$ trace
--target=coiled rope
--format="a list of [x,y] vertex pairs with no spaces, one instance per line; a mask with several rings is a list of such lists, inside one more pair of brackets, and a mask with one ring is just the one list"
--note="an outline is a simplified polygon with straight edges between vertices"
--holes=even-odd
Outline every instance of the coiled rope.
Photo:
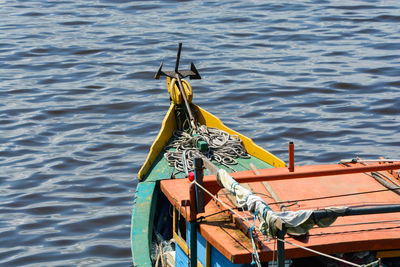
[[[235,135],[231,135],[228,133],[219,129],[205,126],[197,123],[196,134],[192,135],[184,131],[174,131],[173,135],[174,139],[166,148],[168,150],[164,153],[164,157],[167,161],[169,166],[173,167],[178,171],[187,173],[194,170],[194,158],[201,153],[209,159],[214,160],[220,164],[232,169],[229,165],[234,165],[238,164],[237,158],[250,158],[239,137]],[[201,140],[204,141],[208,144],[208,150],[202,153],[197,147],[197,142]]]

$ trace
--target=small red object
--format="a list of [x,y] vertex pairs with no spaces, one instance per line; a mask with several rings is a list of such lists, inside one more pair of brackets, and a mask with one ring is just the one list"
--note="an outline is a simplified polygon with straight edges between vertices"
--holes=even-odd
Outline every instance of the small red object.
[[190,182],[193,182],[195,178],[194,172],[189,172],[189,174],[188,178]]

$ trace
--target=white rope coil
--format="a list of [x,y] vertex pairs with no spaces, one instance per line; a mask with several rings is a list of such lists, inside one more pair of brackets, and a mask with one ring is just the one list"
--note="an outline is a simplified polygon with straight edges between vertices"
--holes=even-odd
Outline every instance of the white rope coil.
[[[204,125],[197,124],[197,134],[193,136],[186,132],[182,131],[174,131],[173,135],[174,139],[165,149],[169,150],[164,153],[164,157],[167,161],[169,166],[174,167],[177,171],[184,172],[189,172],[194,170],[194,157],[200,153],[204,154],[208,159],[217,161],[218,163],[227,167],[238,164],[237,158],[250,158],[239,137],[235,136],[216,128],[208,127]],[[208,150],[203,153],[197,147],[197,142],[201,140],[208,144]]]

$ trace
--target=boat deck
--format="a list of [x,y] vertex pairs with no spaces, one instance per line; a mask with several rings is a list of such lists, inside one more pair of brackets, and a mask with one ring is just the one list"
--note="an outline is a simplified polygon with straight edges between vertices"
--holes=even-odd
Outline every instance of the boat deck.
[[[363,207],[396,204],[400,204],[400,196],[384,187],[367,173],[352,174],[278,180],[273,180],[265,182],[252,182],[247,185],[254,193],[260,195],[270,206],[273,211],[281,211],[282,205],[272,203],[283,201],[287,202],[283,208],[293,211],[308,209],[320,209],[330,207],[346,206],[351,207]],[[377,251],[392,249],[400,249],[400,218],[398,213],[386,213],[386,214],[340,217],[330,226],[325,228],[314,228],[310,230],[308,235],[298,238],[286,236],[287,241],[325,253],[332,254],[342,252],[352,252],[368,250]],[[247,224],[228,211],[220,213],[226,209],[214,201],[209,201],[211,197],[206,197],[205,213],[197,215],[206,217],[199,224],[199,232],[212,246],[216,248],[226,257],[234,263],[251,263],[251,255],[253,250],[251,240],[246,234]],[[190,208],[181,205],[189,198],[190,182],[186,179],[161,181],[161,190],[186,219],[190,219]],[[258,252],[261,261],[271,261],[276,247],[275,239],[268,241],[258,230],[255,239],[259,248]],[[296,258],[316,255],[286,243],[285,248],[285,254],[287,258]],[[218,194],[221,200],[233,206],[231,201],[219,186],[208,181],[216,178],[209,176],[204,178],[211,193]],[[315,170],[338,166],[334,165],[314,166],[296,166],[296,171]],[[260,175],[266,175],[270,173],[287,172],[287,168],[259,169]],[[254,175],[252,171],[243,171],[232,175],[236,177]],[[253,224],[253,220],[249,215],[249,223]],[[371,191],[381,191],[372,193],[362,193]]]

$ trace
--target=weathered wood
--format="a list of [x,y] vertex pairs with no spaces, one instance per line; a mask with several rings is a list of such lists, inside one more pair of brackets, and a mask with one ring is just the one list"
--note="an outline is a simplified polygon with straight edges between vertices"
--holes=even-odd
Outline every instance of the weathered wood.
[[[280,203],[281,201],[279,197],[275,192],[271,186],[270,186],[268,182],[262,182],[262,183],[268,192],[275,201],[275,202]],[[287,209],[283,204],[279,204],[279,206],[282,211],[286,211]]]
[[[309,166],[300,166],[296,167],[297,171],[293,172],[289,172],[287,168],[274,168],[265,170],[259,175],[252,175],[251,171],[236,173],[231,174],[236,181],[240,183],[260,182],[264,181],[283,180],[303,178],[312,178],[325,176],[342,175],[389,170],[396,170],[400,169],[400,162],[388,164],[373,164],[365,166],[358,164],[350,166],[345,166],[337,164],[327,165],[321,165],[322,168],[314,169]],[[210,184],[215,184],[216,182],[215,177],[205,177],[204,181],[204,185],[207,186]]]

